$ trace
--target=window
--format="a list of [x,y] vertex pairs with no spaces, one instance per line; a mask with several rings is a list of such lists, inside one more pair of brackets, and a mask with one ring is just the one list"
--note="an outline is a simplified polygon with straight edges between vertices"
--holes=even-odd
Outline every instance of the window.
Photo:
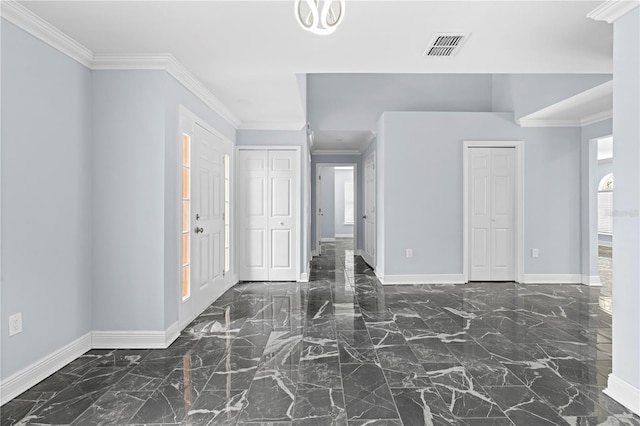
[[224,159],[224,211],[223,215],[224,227],[224,273],[228,272],[230,269],[230,197],[230,159],[229,155],[225,155],[223,161]]
[[598,192],[598,197],[597,201],[598,205],[598,233],[611,235],[613,232],[613,187],[614,183],[613,174],[609,174],[604,176],[599,185]]
[[183,133],[182,142],[182,191],[181,195],[182,201],[182,215],[181,238],[182,247],[181,268],[181,277],[182,301],[187,300],[190,296],[190,204],[190,136]]
[[354,225],[354,189],[353,182],[345,182],[345,198],[344,221],[344,225]]

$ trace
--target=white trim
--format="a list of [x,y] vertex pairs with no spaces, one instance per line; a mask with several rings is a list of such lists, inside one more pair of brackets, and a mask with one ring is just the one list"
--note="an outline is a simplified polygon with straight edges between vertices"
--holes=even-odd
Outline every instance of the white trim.
[[363,154],[369,147],[374,140],[376,139],[377,135],[377,131],[372,131],[369,139],[361,148],[359,152],[359,154]]
[[392,285],[415,284],[465,284],[466,282],[463,274],[423,274],[419,275],[389,275],[378,277],[383,285]]
[[514,238],[515,252],[515,280],[520,283],[525,282],[524,273],[524,258],[525,254],[524,245],[524,195],[525,190],[524,179],[524,142],[517,140],[487,141],[465,140],[463,143],[463,189],[462,193],[463,201],[463,272],[464,282],[468,282],[469,278],[469,250],[468,197],[468,178],[469,148],[476,147],[496,147],[515,148],[516,160],[516,180],[515,185],[516,195],[515,218],[515,233]]
[[582,275],[582,279],[581,283],[584,285],[595,287],[601,287],[602,285],[599,275]]
[[240,120],[214,95],[182,64],[170,54],[95,54],[93,58],[92,69],[97,70],[164,70],[172,76],[209,107],[236,128],[241,124]]
[[640,416],[640,390],[627,382],[619,378],[612,373],[608,377],[607,387],[603,392],[636,414]]
[[347,149],[343,150],[315,150],[311,153],[314,155],[359,155],[361,154],[360,150],[352,150]]
[[[335,234],[335,238],[352,238],[355,236],[352,234]],[[350,225],[354,225],[353,222],[352,224],[348,224]]]
[[83,65],[90,68],[93,60],[93,52],[64,33],[57,28],[38,16],[30,10],[14,0],[3,0],[1,3],[1,9],[2,17],[38,39]]
[[300,274],[300,278],[299,278],[298,282],[304,282],[302,283],[309,282],[309,274],[306,272],[304,272]]
[[321,237],[320,242],[335,242],[336,239],[335,238],[331,238],[327,237],[326,238],[322,238]]
[[317,250],[313,250],[311,251],[312,257],[314,257],[318,256],[318,252],[319,253]]
[[356,249],[355,251],[355,255],[359,256],[363,257],[362,256],[364,252],[364,250],[362,249]]
[[636,7],[640,4],[637,0],[608,0],[603,3],[587,14],[587,18],[589,18],[598,21],[604,21],[611,24],[612,23]]
[[8,377],[0,385],[0,405],[6,403],[46,378],[91,349],[92,349],[92,333],[90,332],[77,339]]
[[521,118],[517,120],[519,125],[524,128],[538,127],[543,128],[581,127],[597,123],[609,119],[613,118],[613,111],[609,109],[579,119],[571,120],[538,119]]
[[145,349],[149,348],[158,349],[166,349],[179,336],[180,332],[179,322],[175,321],[166,331],[132,331],[128,330],[116,331],[93,331],[91,334],[91,347],[94,349]]
[[580,274],[525,274],[523,283],[528,284],[583,284],[583,276]]
[[302,121],[294,121],[290,122],[244,122],[240,123],[237,129],[242,130],[282,130],[301,131],[306,125],[306,123]]

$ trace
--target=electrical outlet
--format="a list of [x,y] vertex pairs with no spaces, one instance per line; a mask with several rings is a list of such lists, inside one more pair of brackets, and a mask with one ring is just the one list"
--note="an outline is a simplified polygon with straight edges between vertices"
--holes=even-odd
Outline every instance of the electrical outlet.
[[22,315],[20,312],[9,317],[9,336],[13,336],[14,335],[22,332]]
[[413,250],[411,248],[407,248],[406,251],[406,258],[412,258],[413,256]]
[[537,248],[532,248],[531,252],[531,256],[534,258],[540,257],[539,256],[539,249]]

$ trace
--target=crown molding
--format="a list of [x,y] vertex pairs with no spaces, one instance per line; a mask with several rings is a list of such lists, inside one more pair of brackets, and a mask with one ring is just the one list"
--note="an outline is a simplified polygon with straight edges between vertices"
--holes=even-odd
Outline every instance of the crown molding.
[[219,114],[236,128],[238,128],[241,122],[235,115],[171,54],[94,54],[92,65],[92,69],[97,70],[162,70],[166,71],[201,100],[210,108]]
[[1,0],[1,16],[28,33],[76,61],[92,70],[165,70],[210,108],[221,116],[237,129],[241,125],[240,120],[188,70],[170,54],[96,54],[29,10],[14,0]]
[[306,125],[306,123],[302,121],[294,121],[290,122],[243,122],[236,128],[239,130],[276,130],[297,131],[301,131]]
[[93,57],[93,52],[64,33],[57,28],[41,18],[25,7],[14,0],[1,0],[1,14],[3,18],[40,40],[85,66],[91,68]]
[[613,118],[613,111],[614,110],[610,109],[605,111],[588,116],[581,119],[581,126],[585,126],[593,124],[609,119]]
[[586,17],[598,21],[604,21],[611,24],[624,15],[639,6],[640,2],[637,0],[607,0],[592,11]]

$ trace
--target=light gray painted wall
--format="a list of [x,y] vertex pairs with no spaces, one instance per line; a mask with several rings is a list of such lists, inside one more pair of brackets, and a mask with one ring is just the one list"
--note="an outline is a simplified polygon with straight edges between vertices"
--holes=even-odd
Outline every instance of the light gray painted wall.
[[93,189],[93,325],[95,330],[165,330],[165,289],[165,154],[165,111],[164,92],[166,77],[164,71],[93,71]]
[[[335,169],[334,177],[335,175],[335,200],[334,229],[336,235],[349,235],[353,236],[354,232],[354,225],[350,224],[348,225],[344,223],[345,201],[346,194],[345,189],[345,184],[349,182],[353,184],[354,180],[354,170],[343,170]],[[354,192],[355,190],[355,186],[353,186]]]
[[[2,229],[1,342],[1,373],[2,380],[91,331],[91,146],[91,71],[6,21],[2,21],[1,32],[2,139],[1,178]],[[19,312],[23,313],[23,333],[8,338],[8,316]]]
[[611,135],[613,126],[612,119],[600,122],[581,128],[581,253],[581,275],[594,276],[599,276],[598,255],[597,214],[597,189],[599,181],[598,176],[597,145],[596,139],[605,136]]
[[[360,207],[361,214],[356,216],[357,222],[360,226],[358,229],[357,238],[357,248],[364,249],[364,225],[362,217],[364,213],[365,200],[364,199],[364,166],[367,159],[370,155],[376,152],[377,146],[377,138],[375,138],[361,155],[361,169],[359,172],[361,176],[360,180],[360,184],[357,196],[358,196],[358,204]],[[378,162],[378,155],[376,154],[375,161]],[[376,222],[380,219],[376,218]],[[377,163],[376,168],[377,170]]]
[[[304,129],[298,131],[278,130],[238,130],[236,136],[236,145],[275,146],[301,146],[301,158],[300,162],[301,176],[300,188],[301,200],[309,200],[311,188],[311,173],[308,160],[309,155],[309,148],[306,130]],[[310,204],[307,202],[302,204],[301,215],[301,253],[300,260],[301,272],[307,271],[311,257],[310,246],[310,242],[308,238],[308,233],[302,230],[309,230],[311,217]]]
[[507,74],[496,74],[492,76],[492,112],[513,112],[514,110],[513,100],[511,86],[511,75]]
[[323,167],[320,169],[321,183],[321,206],[322,210],[321,223],[321,240],[329,238],[335,238],[335,173],[333,167]]
[[640,364],[637,359],[640,352],[640,270],[638,263],[640,256],[640,225],[639,221],[640,201],[640,120],[640,82],[638,77],[640,73],[640,9],[636,8],[614,23],[614,68],[613,131],[615,147],[614,174],[615,180],[613,250],[615,254],[615,266],[613,270],[614,289],[612,302],[614,307],[613,320],[613,375],[635,387],[636,391],[640,388]]
[[308,106],[308,119],[314,130],[372,130],[376,129],[378,119],[384,111],[491,111],[492,89],[491,75],[453,74],[309,74],[307,80]]
[[[234,127],[204,103],[169,74],[165,72],[164,76],[165,136],[165,150],[164,213],[165,222],[164,233],[164,260],[165,264],[164,273],[164,330],[178,320],[178,313],[180,289],[180,282],[178,264],[179,249],[176,237],[180,233],[176,206],[178,190],[178,176],[177,172],[179,145],[182,140],[179,131],[179,106],[182,105],[204,122],[215,129],[231,143],[230,151],[231,159],[235,158],[233,146],[236,138],[236,131]],[[235,255],[231,257],[231,276],[236,276]],[[230,216],[234,219],[234,204],[232,198]],[[232,224],[231,229],[231,241],[234,241],[235,230]],[[235,193],[234,180],[232,180],[232,197]],[[235,176],[233,167],[230,175]]]
[[358,155],[312,155],[311,172],[311,222],[311,247],[315,250],[317,242],[316,229],[316,214],[317,210],[316,201],[316,187],[315,183],[317,178],[316,173],[316,164],[322,163],[331,164],[357,164],[356,185],[358,196],[356,211],[356,217],[357,243],[356,248],[362,249],[362,235],[363,231],[362,214],[362,162],[361,164],[362,156]]
[[[387,275],[406,274],[462,274],[462,141],[467,140],[525,140],[525,252],[529,254],[532,247],[540,249],[540,258],[525,257],[525,274],[577,274],[580,270],[580,143],[580,129],[567,128],[523,129],[511,122],[509,113],[385,112],[381,119],[378,136],[378,245],[378,261]],[[414,258],[405,258],[405,248],[413,248]]]
[[515,118],[518,119],[534,112],[592,88],[611,80],[612,76],[607,74],[515,74],[510,76],[511,96]]

